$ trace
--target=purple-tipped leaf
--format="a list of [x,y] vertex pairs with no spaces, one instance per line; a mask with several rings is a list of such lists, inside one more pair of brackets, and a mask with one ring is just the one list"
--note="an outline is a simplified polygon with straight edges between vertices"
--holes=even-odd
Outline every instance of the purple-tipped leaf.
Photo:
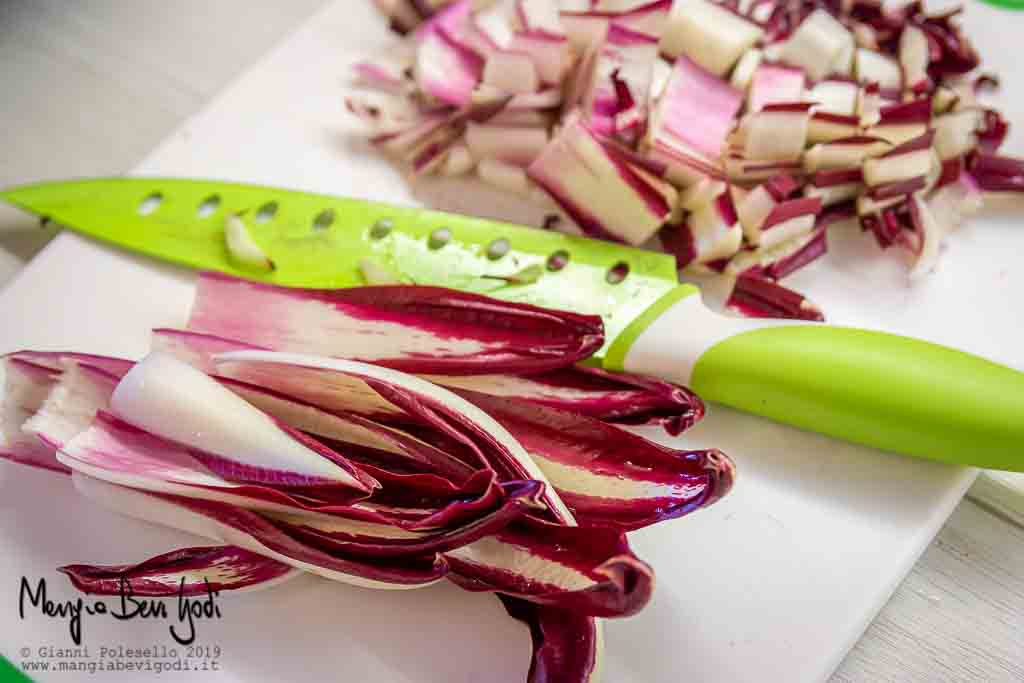
[[808,127],[807,142],[812,144],[837,140],[857,135],[860,128],[859,118],[855,116],[836,114],[819,111],[812,114]]
[[579,414],[517,400],[459,390],[460,394],[497,419],[523,446],[545,474],[582,525],[606,525],[625,530],[635,529],[664,520],[681,516],[717,500],[731,488],[735,469],[728,457],[717,451],[679,451],[658,445],[628,431]]
[[[547,407],[544,401],[534,403],[454,389],[465,398],[495,418],[530,455],[530,463],[536,463],[549,478],[559,494],[572,498],[571,507],[595,523],[614,524],[622,528],[634,528],[683,514],[712,501],[729,489],[733,467],[726,457],[711,452],[683,453],[662,448],[630,433],[578,413]],[[328,391],[324,387],[351,386],[340,373],[297,365],[237,362],[232,358],[244,358],[246,354],[228,354],[218,365],[220,372],[276,388],[285,395],[298,395],[324,408],[376,415],[378,419],[394,423],[401,415],[414,416],[438,433],[469,444],[484,462],[506,478],[518,479],[539,474],[524,467],[489,438],[479,443],[472,424],[442,404],[431,407],[423,397],[398,387],[363,378],[363,382],[400,411],[384,417],[374,403],[363,408],[357,398],[363,392],[340,389]],[[663,391],[676,388],[656,382],[648,384],[648,390]],[[592,378],[604,380],[605,386],[612,386],[612,377],[597,372]],[[524,385],[530,392],[539,389],[537,380],[530,377],[531,383]],[[623,405],[621,419],[629,420],[629,408]],[[628,467],[621,464],[626,460],[645,464]],[[278,355],[264,354],[269,361]],[[600,385],[592,381],[587,388]],[[685,400],[685,394],[673,400]]]
[[905,142],[924,135],[928,130],[932,115],[932,107],[931,98],[922,98],[909,102],[880,107],[878,124],[867,130],[870,135],[880,137],[895,145],[899,145]]
[[680,56],[675,62],[672,73],[657,107],[653,113],[648,136],[650,146],[686,156],[692,156],[713,163],[719,156],[743,101],[743,94],[686,56]]
[[658,39],[665,28],[666,20],[672,5],[672,0],[650,0],[646,2],[641,1],[629,3],[629,7],[624,7],[617,11],[608,12],[612,27],[620,27],[629,29],[636,32],[646,34]]
[[743,237],[743,231],[729,190],[725,189],[714,201],[689,214],[684,222],[677,225],[668,225],[661,232],[662,243],[667,251],[675,254],[680,267],[711,267],[715,263],[732,257],[740,249]]
[[803,70],[774,63],[762,62],[758,67],[753,76],[748,95],[748,110],[753,111],[758,111],[766,105],[778,103],[795,102],[801,99],[804,93],[805,77]]
[[989,192],[1024,192],[1024,159],[1020,159],[990,154],[979,153],[973,156],[969,165],[971,175],[981,190]]
[[[218,374],[259,385],[313,404],[331,412],[352,412],[371,418],[384,416],[390,420],[404,415],[406,420],[426,428],[459,445],[475,458],[474,466],[492,469],[505,481],[533,479],[547,484],[547,479],[520,444],[499,422],[467,400],[425,380],[386,368],[345,360],[276,352],[240,351],[222,354],[215,359]],[[575,523],[572,514],[553,490],[546,490],[542,497],[554,518],[569,524]]]
[[635,614],[647,604],[653,591],[654,577],[652,569],[633,554],[623,533],[606,527],[569,527],[524,517],[496,534],[443,554],[450,567],[449,578],[465,589],[475,591],[495,591],[541,604],[572,610],[580,614],[605,617],[620,617]]
[[24,430],[23,426],[42,406],[47,396],[58,380],[59,372],[44,366],[9,356],[3,359],[5,382],[3,400],[0,404],[0,458],[20,464],[69,474],[69,469],[56,460],[54,448],[46,444],[34,434]]
[[527,625],[530,630],[533,650],[527,683],[598,683],[601,677],[603,649],[602,623],[593,617],[580,615],[571,611],[540,605],[506,595],[498,594],[509,615]]
[[595,418],[608,422],[626,424],[660,424],[670,435],[677,435],[690,428],[704,416],[704,406],[700,399],[686,388],[656,379],[623,373],[613,373],[591,367],[573,366],[545,373],[523,376],[501,375],[453,376],[427,376],[429,380],[452,388],[465,389],[479,393],[522,400]]
[[22,350],[9,354],[7,356],[59,371],[63,370],[67,362],[71,361],[97,368],[119,378],[128,372],[134,365],[133,361],[114,357],[74,352],[61,351],[57,352],[47,351]]
[[346,487],[356,494],[366,493],[375,488],[375,483],[342,458],[274,420],[199,370],[166,354],[154,353],[138,363],[118,384],[111,398],[111,411],[125,421],[155,435],[191,448],[204,459],[208,467],[218,470],[235,480],[257,483],[274,483],[291,486]]
[[[203,499],[209,499],[249,508],[287,512],[292,510],[329,512],[368,497],[364,493],[334,483],[310,482],[308,477],[292,478],[289,473],[238,464],[201,450],[182,445],[135,427],[108,413],[99,413],[90,428],[63,445],[57,456],[60,462],[77,472],[115,484],[144,490]],[[370,479],[368,475],[361,474],[362,479]]]
[[99,411],[109,410],[110,402],[118,378],[99,368],[79,361],[65,362],[65,368],[37,412],[25,423],[23,430],[36,436],[54,451],[88,428]]
[[503,494],[497,507],[467,520],[428,532],[392,527],[335,516],[284,515],[271,515],[271,522],[290,536],[326,553],[375,558],[395,558],[421,556],[455,549],[496,533],[531,510],[541,508],[540,494],[543,485],[535,481],[523,482],[510,482],[499,486]]
[[243,342],[192,332],[161,329],[154,331],[153,342],[154,350],[168,353],[207,373],[271,391],[334,413],[353,413],[368,418],[389,423],[404,416],[402,410],[381,397],[360,379],[341,373],[335,373],[309,367],[293,368],[286,372],[280,365],[217,361],[218,354],[246,350],[268,351]]
[[768,280],[755,276],[741,275],[737,279],[726,305],[731,309],[747,317],[799,319],[817,321],[823,321],[824,317],[819,308],[800,294]]
[[455,39],[460,25],[468,21],[471,8],[469,0],[460,0],[444,10],[417,31],[418,47],[415,66],[415,76],[417,84],[424,93],[441,102],[455,106],[462,106],[469,103],[474,88],[480,81],[483,69],[483,62],[479,56]]
[[[228,378],[218,377],[218,381],[256,407],[283,423],[327,441],[343,444],[348,456],[362,462],[383,462],[402,471],[418,471],[434,473],[459,482],[464,481],[473,474],[473,468],[450,454],[400,429],[351,413],[338,414],[323,410],[309,403],[267,389]],[[356,445],[363,450],[349,452]]]
[[807,141],[811,112],[809,103],[796,102],[764,104],[760,110],[748,115],[743,127],[744,139],[743,154],[747,159],[768,162],[784,162],[798,160],[803,152]]
[[59,568],[77,589],[87,594],[114,596],[128,595],[160,597],[187,596],[204,596],[210,592],[248,590],[267,588],[297,576],[299,572],[288,565],[231,545],[223,546],[185,548],[160,555],[134,565],[117,565],[109,566],[74,564]]
[[852,80],[840,78],[829,78],[816,82],[809,90],[807,100],[817,103],[816,112],[854,118],[855,127],[859,122],[859,118],[854,117],[859,90],[858,84]]
[[[816,227],[810,234],[800,236],[769,248],[761,247],[742,251],[730,260],[725,270],[726,274],[734,276],[744,275],[766,278],[777,281],[819,258],[827,252],[826,223],[819,214]],[[831,221],[836,220],[832,214],[825,219]]]
[[419,588],[440,581],[448,571],[444,560],[436,556],[404,558],[398,561],[336,556],[316,549],[288,535],[259,513],[223,503],[136,490],[76,473],[73,478],[76,489],[86,497],[118,513],[196,534],[218,542],[236,546],[299,569],[342,582],[370,588],[393,589]]
[[587,124],[577,121],[565,126],[528,168],[529,177],[547,192],[585,232],[592,235],[636,245],[646,242],[669,216],[673,208],[675,191],[666,183],[637,171],[626,154],[620,153],[613,143],[602,140]]
[[240,339],[253,346],[353,359],[408,372],[439,374],[473,374],[503,372],[538,372],[568,365],[594,354],[604,341],[601,320],[593,316],[549,310],[436,287],[406,286],[363,287],[339,290],[292,289],[245,281],[217,274],[204,274],[200,279],[188,329],[229,339]]

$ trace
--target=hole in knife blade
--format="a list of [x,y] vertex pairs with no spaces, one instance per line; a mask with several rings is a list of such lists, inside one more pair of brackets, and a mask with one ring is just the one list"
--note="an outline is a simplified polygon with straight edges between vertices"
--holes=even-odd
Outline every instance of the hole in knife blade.
[[450,229],[446,227],[442,227],[437,229],[436,229],[430,234],[428,242],[428,247],[433,250],[436,250],[442,248],[450,242],[452,238],[452,234]]
[[510,244],[507,238],[499,238],[490,243],[487,247],[486,254],[488,259],[493,260],[499,260],[507,254],[510,248]]
[[332,225],[335,219],[335,213],[333,209],[325,209],[317,215],[313,222],[314,229],[319,230],[326,230]]
[[197,216],[202,219],[211,215],[219,208],[221,200],[219,195],[214,194],[203,200],[198,207],[197,212]]
[[278,203],[275,201],[271,201],[262,205],[257,211],[254,218],[255,222],[260,223],[266,223],[274,218],[278,210]]
[[629,273],[629,264],[625,262],[620,262],[611,267],[606,276],[606,281],[610,284],[614,285],[619,284],[625,280]]
[[151,214],[157,210],[163,201],[163,195],[158,192],[153,192],[142,200],[138,208],[138,213],[143,216],[146,216]]
[[568,251],[564,250],[559,250],[552,253],[547,260],[547,270],[554,272],[562,270],[569,263],[570,255]]
[[388,218],[383,218],[376,221],[371,228],[370,233],[370,238],[377,240],[382,239],[390,233],[394,226],[394,222]]

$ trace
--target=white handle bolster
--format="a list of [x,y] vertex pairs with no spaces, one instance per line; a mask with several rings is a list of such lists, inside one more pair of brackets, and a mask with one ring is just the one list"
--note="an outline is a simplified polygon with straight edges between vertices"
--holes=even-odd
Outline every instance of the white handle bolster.
[[655,319],[637,338],[627,352],[623,364],[623,369],[628,372],[657,377],[685,385],[689,383],[696,363],[706,350],[723,340],[738,333],[788,321],[768,321],[728,317],[711,311],[697,294],[680,300]]

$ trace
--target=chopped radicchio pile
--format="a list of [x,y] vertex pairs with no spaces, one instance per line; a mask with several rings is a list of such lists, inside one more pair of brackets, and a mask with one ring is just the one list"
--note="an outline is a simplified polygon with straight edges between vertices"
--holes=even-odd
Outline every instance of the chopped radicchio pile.
[[136,563],[111,566],[78,564],[60,568],[77,588],[91,594],[119,595],[125,582],[134,594],[158,597],[268,587],[303,573],[374,589],[414,589],[447,579],[467,590],[497,593],[509,615],[528,624],[534,645],[530,682],[597,682],[601,664],[601,619],[631,616],[648,604],[654,587],[654,570],[631,550],[625,533],[710,506],[730,490],[735,474],[731,460],[718,450],[681,450],[656,444],[621,425],[655,425],[674,435],[688,429],[705,415],[701,400],[683,386],[579,365],[604,344],[601,319],[433,287],[377,286],[338,290],[290,289],[205,273],[199,280],[187,328],[154,330],[151,353],[139,362],[80,353],[21,351],[1,357],[6,384],[0,409],[0,458],[66,475],[84,496],[116,512],[196,534],[211,544],[175,550]]
[[998,81],[978,72],[979,56],[957,24],[959,9],[930,12],[920,0],[897,6],[875,0],[500,0],[496,2],[375,0],[378,7],[405,41],[385,58],[360,62],[354,69],[368,91],[348,98],[348,108],[370,126],[374,145],[423,174],[476,175],[483,181],[528,197],[548,196],[588,235],[635,245],[655,245],[675,255],[683,271],[721,273],[737,279],[732,308],[746,315],[821,319],[818,308],[777,282],[826,253],[828,225],[855,219],[882,249],[897,248],[908,256],[911,278],[933,270],[944,236],[979,208],[982,192],[1024,192],[1024,161],[997,154],[1009,127],[999,112],[980,103],[977,94]]

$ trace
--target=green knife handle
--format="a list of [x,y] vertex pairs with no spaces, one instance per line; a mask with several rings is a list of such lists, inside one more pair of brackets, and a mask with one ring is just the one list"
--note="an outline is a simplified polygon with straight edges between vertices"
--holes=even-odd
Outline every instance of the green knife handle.
[[[951,348],[888,333],[818,324],[793,324],[782,321],[755,321],[726,318],[705,309],[695,315],[700,297],[689,296],[670,307],[635,338],[625,358],[625,369],[656,375],[690,385],[703,398],[798,427],[885,450],[954,464],[1024,472],[1024,373]],[[665,336],[674,327],[675,335]]]

